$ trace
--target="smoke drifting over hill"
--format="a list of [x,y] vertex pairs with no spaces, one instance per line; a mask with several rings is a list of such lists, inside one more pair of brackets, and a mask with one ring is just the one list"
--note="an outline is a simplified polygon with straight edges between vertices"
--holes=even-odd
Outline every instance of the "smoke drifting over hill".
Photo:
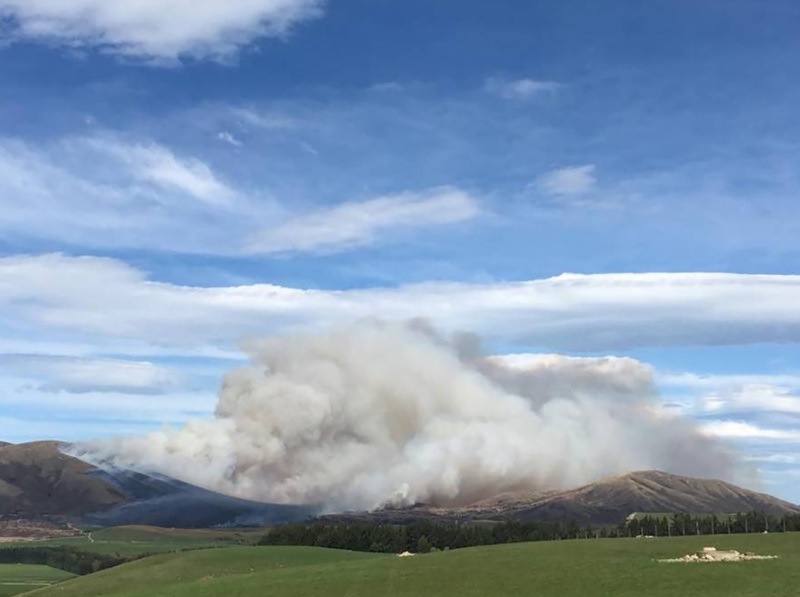
[[509,490],[566,488],[616,473],[653,468],[679,473],[737,480],[738,464],[724,445],[701,434],[691,422],[664,413],[659,407],[649,367],[628,358],[573,358],[554,355],[483,357],[477,340],[467,336],[446,340],[424,326],[363,323],[322,333],[282,336],[251,343],[246,349],[252,364],[229,373],[222,384],[214,419],[189,421],[181,428],[132,437],[106,439],[74,446],[73,454],[89,460],[168,475],[215,490],[245,498],[284,503],[318,503],[331,510],[373,508],[387,504],[430,503],[444,505],[464,505]]

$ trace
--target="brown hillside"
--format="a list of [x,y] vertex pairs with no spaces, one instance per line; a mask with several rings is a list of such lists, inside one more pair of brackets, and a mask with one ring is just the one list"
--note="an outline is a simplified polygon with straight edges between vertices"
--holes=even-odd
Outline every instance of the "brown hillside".
[[791,512],[800,513],[800,507],[766,494],[752,491],[721,481],[680,476],[658,471],[644,471],[611,478],[576,489],[551,495],[524,505],[518,503],[502,512],[501,517],[505,519],[526,520],[554,518],[571,518],[581,521],[604,522],[619,522],[632,512],[649,512],[726,513],[760,511],[776,514]]
[[124,494],[100,478],[89,473],[92,469],[91,465],[61,453],[58,442],[43,441],[23,444],[0,446],[0,517],[34,517],[52,514],[72,516],[92,512],[124,502]]
[[45,523],[62,522],[108,526],[127,524],[144,524],[171,527],[202,528],[223,525],[262,525],[307,518],[315,509],[311,507],[258,503],[220,494],[173,479],[124,469],[100,468],[62,453],[59,447],[65,444],[50,441],[0,447],[0,521],[20,519]]
[[800,513],[800,507],[765,494],[752,491],[721,481],[692,478],[656,471],[632,473],[604,480],[572,490],[505,494],[462,508],[434,508],[420,505],[409,508],[391,508],[370,513],[352,513],[324,517],[333,521],[375,521],[393,523],[407,523],[419,520],[428,520],[432,522],[483,520],[507,521],[574,520],[580,523],[605,524],[618,524],[633,512],[706,513],[730,513],[760,511],[775,514]]
[[[93,516],[105,516],[115,524],[142,523],[172,526],[206,526],[254,515],[273,521],[308,516],[307,509],[253,503],[217,494],[173,480],[121,471],[110,474],[60,452],[58,441],[11,445],[0,445],[0,518],[64,518],[89,520]],[[775,514],[800,513],[800,507],[765,494],[752,491],[721,481],[685,477],[657,471],[632,473],[604,480],[572,490],[531,493],[509,493],[462,508],[436,508],[420,505],[409,508],[391,508],[370,513],[351,513],[331,517],[343,521],[364,520],[405,523],[417,520],[448,521],[492,520],[496,521],[573,520],[582,523],[617,524],[633,512],[726,513],[761,511]]]

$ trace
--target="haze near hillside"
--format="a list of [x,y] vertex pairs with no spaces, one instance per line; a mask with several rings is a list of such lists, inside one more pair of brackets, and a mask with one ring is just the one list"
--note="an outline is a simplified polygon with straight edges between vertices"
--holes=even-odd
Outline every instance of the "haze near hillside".
[[398,522],[426,519],[443,521],[452,520],[487,520],[510,521],[565,520],[596,524],[618,524],[633,512],[708,513],[731,513],[757,511],[773,514],[800,513],[800,507],[769,495],[745,489],[722,481],[694,478],[657,471],[640,471],[607,479],[572,490],[534,493],[508,493],[461,508],[444,509],[421,506],[405,509],[387,509],[364,515],[350,514],[330,518],[349,519],[374,519]]
[[573,490],[545,496],[528,503],[521,503],[503,508],[502,517],[518,520],[529,520],[547,518],[567,518],[581,521],[602,522],[618,522],[632,512],[645,512],[728,513],[759,511],[773,514],[800,513],[800,507],[767,494],[751,491],[723,481],[680,476],[659,471],[640,471],[608,479]]
[[125,524],[148,524],[172,527],[204,527],[227,524],[260,524],[304,519],[313,511],[309,508],[252,502],[220,494],[165,477],[147,475],[127,470],[99,468],[61,452],[62,442],[42,441],[24,444],[0,446],[0,518],[16,518],[98,524],[105,526]]
[[[180,527],[199,527],[223,524],[265,524],[305,519],[316,511],[307,505],[279,505],[243,500],[213,492],[172,479],[116,469],[104,470],[62,453],[59,448],[62,444],[50,441],[0,446],[0,517],[22,517],[32,519],[57,519],[106,525],[125,524],[149,524]],[[800,507],[765,494],[752,491],[721,481],[693,478],[655,471],[644,471],[619,476],[571,490],[534,493],[504,494],[460,508],[438,508],[423,506],[384,509],[369,513],[350,513],[325,518],[344,521],[367,520],[406,522],[423,519],[447,521],[490,520],[502,521],[563,520],[569,519],[584,523],[617,524],[632,512],[726,513],[760,511],[773,514],[800,513]]]

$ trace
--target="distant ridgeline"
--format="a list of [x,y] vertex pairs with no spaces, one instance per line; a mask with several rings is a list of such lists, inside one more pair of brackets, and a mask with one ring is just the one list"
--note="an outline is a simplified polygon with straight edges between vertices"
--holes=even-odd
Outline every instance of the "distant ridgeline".
[[509,543],[587,538],[609,538],[647,536],[671,536],[800,531],[800,514],[777,516],[758,512],[725,515],[715,514],[683,514],[637,513],[618,526],[581,526],[576,521],[527,523],[511,522],[494,524],[417,522],[407,525],[397,525],[365,522],[329,524],[321,523],[279,525],[273,528],[260,540],[259,545],[301,545],[374,552],[397,553],[408,551],[423,553],[431,551]]

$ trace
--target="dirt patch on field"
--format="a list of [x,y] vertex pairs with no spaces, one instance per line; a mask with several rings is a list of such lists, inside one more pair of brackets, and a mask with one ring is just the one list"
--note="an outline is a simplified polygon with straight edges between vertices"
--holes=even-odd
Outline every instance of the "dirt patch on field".
[[666,563],[702,563],[725,562],[738,562],[756,560],[766,560],[777,559],[778,556],[768,555],[760,555],[750,552],[739,552],[735,550],[718,550],[713,547],[706,547],[703,550],[677,558],[667,559],[661,559],[657,562]]

